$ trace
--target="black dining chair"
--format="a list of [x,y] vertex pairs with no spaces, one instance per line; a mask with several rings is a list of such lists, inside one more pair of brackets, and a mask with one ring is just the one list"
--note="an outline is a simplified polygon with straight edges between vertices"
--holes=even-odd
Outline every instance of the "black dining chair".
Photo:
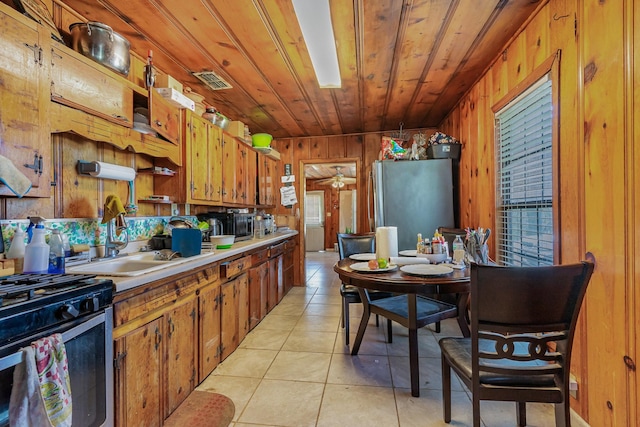
[[[360,253],[375,253],[375,233],[355,234],[337,233],[339,255],[340,259],[344,259],[352,255]],[[356,287],[342,283],[340,288],[340,292],[342,299],[342,327],[345,328],[345,344],[349,346],[349,334],[350,330],[349,323],[349,304],[356,303],[361,303],[361,299]],[[387,292],[370,291],[370,299],[377,299],[384,298],[394,295]],[[387,320],[388,335],[391,336],[391,321]],[[376,316],[376,326],[379,324],[378,316]]]
[[517,401],[517,421],[519,426],[526,426],[526,402],[538,402],[555,403],[556,427],[570,426],[569,381],[572,342],[579,312],[594,266],[589,261],[568,265],[537,267],[504,267],[475,264],[471,266],[471,338],[442,338],[440,342],[442,364],[443,415],[446,423],[451,422],[451,368],[472,393],[473,427],[480,427],[480,400]]

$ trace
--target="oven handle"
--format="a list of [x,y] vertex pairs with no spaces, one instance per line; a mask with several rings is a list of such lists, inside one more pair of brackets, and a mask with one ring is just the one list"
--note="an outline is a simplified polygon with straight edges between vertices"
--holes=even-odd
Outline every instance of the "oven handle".
[[[103,312],[98,315],[66,331],[62,332],[63,343],[68,342],[91,329],[101,323],[105,322],[106,314],[107,313]],[[10,355],[0,358],[0,371],[20,364],[24,359],[24,352],[19,351]]]

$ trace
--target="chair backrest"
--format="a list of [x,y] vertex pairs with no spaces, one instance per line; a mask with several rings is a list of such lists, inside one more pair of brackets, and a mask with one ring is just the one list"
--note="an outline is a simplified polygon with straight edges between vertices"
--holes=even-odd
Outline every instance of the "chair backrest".
[[338,243],[338,247],[340,259],[346,258],[353,254],[362,253],[375,253],[375,233],[359,234],[353,234],[337,233]]
[[[474,372],[481,370],[496,372],[514,373],[529,370],[528,374],[563,373],[567,380],[573,336],[579,312],[594,266],[588,261],[574,264],[542,267],[505,267],[485,265],[471,265],[471,304],[472,360]],[[533,362],[526,366],[515,367],[510,364],[502,364],[496,369],[495,363],[484,360],[479,362],[478,357],[489,359],[498,359],[522,362]],[[552,342],[558,344],[553,351],[549,349]]]
[[465,229],[454,228],[442,227],[438,227],[438,233],[442,234],[448,244],[449,251],[452,255],[453,246],[453,242],[458,234],[464,242],[467,233]]

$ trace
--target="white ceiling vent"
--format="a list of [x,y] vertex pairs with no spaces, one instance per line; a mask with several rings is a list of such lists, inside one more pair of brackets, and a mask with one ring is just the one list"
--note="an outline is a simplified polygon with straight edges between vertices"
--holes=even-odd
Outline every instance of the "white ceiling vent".
[[192,74],[204,83],[213,90],[218,90],[229,89],[233,87],[222,78],[218,75],[211,71],[206,71],[202,72],[195,72]]

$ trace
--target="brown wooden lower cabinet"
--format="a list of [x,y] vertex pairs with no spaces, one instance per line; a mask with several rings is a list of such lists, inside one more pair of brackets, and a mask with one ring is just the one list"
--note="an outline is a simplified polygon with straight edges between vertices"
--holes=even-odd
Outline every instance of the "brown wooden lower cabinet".
[[197,342],[197,299],[195,294],[187,299],[175,304],[165,315],[166,344],[165,361],[166,380],[165,407],[165,418],[169,416],[196,387],[196,354],[198,347],[193,345]]
[[116,425],[120,427],[139,426],[159,426],[215,368],[220,362],[235,350],[246,335],[266,314],[270,304],[277,304],[289,286],[283,283],[289,264],[286,246],[279,243],[274,251],[263,248],[231,260],[205,266],[188,273],[173,276],[116,294],[114,301],[114,349]]
[[200,290],[198,299],[199,309],[199,363],[198,382],[202,382],[217,366],[220,361],[221,349],[221,331],[220,308],[220,286],[217,281]]
[[161,425],[164,418],[162,412],[162,369],[163,365],[162,332],[165,320],[161,317],[133,330],[115,341],[115,397],[116,423],[120,427],[155,426]]
[[255,260],[256,256],[254,255],[253,265],[248,273],[249,285],[249,326],[251,330],[266,316],[268,309],[268,304],[267,299],[269,280],[269,265],[265,250],[265,254],[264,259]]

